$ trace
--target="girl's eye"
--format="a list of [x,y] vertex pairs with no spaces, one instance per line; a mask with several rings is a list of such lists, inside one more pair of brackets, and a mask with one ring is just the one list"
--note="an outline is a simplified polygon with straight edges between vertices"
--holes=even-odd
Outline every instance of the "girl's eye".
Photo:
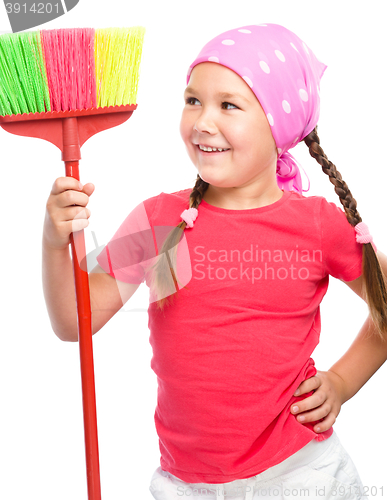
[[[189,97],[185,99],[186,104],[194,104],[190,101],[195,101],[199,102],[197,98],[191,97]],[[224,105],[229,106],[233,106],[233,108],[225,108],[227,109],[231,109],[236,108],[234,109],[238,109],[237,106],[236,106],[232,104],[227,102],[223,102],[222,105],[222,106]]]
[[[238,109],[236,106],[230,103],[226,102],[225,102],[223,103],[221,104],[224,105],[222,104],[227,105],[233,106],[235,109]],[[229,109],[231,108],[226,108]]]
[[188,104],[191,104],[191,101],[195,101],[195,100],[199,102],[196,98],[190,97],[189,97],[184,101]]

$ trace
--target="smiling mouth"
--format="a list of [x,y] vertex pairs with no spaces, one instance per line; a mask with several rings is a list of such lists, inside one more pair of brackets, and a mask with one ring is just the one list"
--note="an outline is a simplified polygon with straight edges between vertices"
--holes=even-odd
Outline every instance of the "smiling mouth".
[[229,149],[228,149],[220,151],[216,150],[217,151],[205,151],[201,149],[200,149],[199,145],[196,145],[197,148],[201,154],[206,155],[211,155],[222,154],[226,153],[231,150]]

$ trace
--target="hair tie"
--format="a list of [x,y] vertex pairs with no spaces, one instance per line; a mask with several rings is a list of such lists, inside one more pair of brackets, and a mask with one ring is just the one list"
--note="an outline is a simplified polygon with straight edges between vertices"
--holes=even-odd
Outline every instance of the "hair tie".
[[370,233],[368,227],[364,222],[360,222],[355,226],[356,236],[356,241],[361,244],[372,243],[375,252],[377,251],[376,246],[373,242],[373,238]]
[[198,210],[195,208],[191,207],[191,208],[184,210],[180,215],[182,218],[186,223],[189,228],[191,228],[193,227],[193,223],[196,219],[198,215]]

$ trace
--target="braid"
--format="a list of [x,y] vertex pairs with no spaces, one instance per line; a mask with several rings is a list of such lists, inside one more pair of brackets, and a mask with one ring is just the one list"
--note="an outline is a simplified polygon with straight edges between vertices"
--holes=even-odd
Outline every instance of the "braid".
[[362,221],[362,220],[357,210],[357,202],[353,197],[346,183],[342,179],[340,172],[337,170],[335,165],[329,160],[320,146],[320,140],[317,134],[317,125],[312,132],[304,138],[304,141],[309,148],[310,155],[321,165],[323,172],[329,176],[329,180],[335,187],[335,192],[339,197],[340,201],[344,208],[348,220],[353,227]]
[[[162,310],[165,305],[171,303],[178,289],[178,282],[176,274],[176,260],[177,246],[184,234],[184,230],[187,225],[186,221],[181,221],[169,234],[165,240],[159,252],[159,257],[157,263],[149,268],[154,270],[152,288],[156,296],[161,298],[157,302],[157,307]],[[189,208],[197,208],[199,205],[209,185],[198,174],[195,184],[189,196]],[[170,301],[167,300],[167,297],[172,297]],[[172,250],[172,260],[170,250]]]
[[189,208],[197,208],[202,200],[203,197],[205,193],[208,188],[209,184],[203,180],[201,178],[198,173],[197,177],[196,182],[191,193],[189,198],[190,200],[190,204]]
[[[377,334],[385,341],[387,340],[387,289],[386,279],[381,268],[378,258],[371,243],[363,244],[363,259],[362,272],[364,279],[364,286],[362,293],[366,300],[370,311],[370,315],[376,327]],[[320,146],[320,140],[317,134],[317,125],[303,140],[308,147],[310,155],[321,165],[323,172],[329,176],[329,180],[335,187],[335,191],[338,196],[343,207],[348,221],[352,226],[356,226],[362,220],[357,210],[357,202],[353,197],[347,185],[343,180],[335,165],[329,160]]]

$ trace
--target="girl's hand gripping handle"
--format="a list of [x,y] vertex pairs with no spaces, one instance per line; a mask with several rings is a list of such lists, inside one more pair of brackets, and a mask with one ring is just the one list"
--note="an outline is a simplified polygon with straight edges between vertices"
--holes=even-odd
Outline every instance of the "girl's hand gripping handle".
[[91,213],[90,209],[86,208],[90,197],[95,188],[93,184],[89,183],[82,187],[79,181],[71,177],[60,177],[55,180],[49,197],[46,204],[46,211],[43,232],[43,237],[46,244],[53,249],[62,249],[67,247],[70,243],[70,234],[78,231],[88,226]]

